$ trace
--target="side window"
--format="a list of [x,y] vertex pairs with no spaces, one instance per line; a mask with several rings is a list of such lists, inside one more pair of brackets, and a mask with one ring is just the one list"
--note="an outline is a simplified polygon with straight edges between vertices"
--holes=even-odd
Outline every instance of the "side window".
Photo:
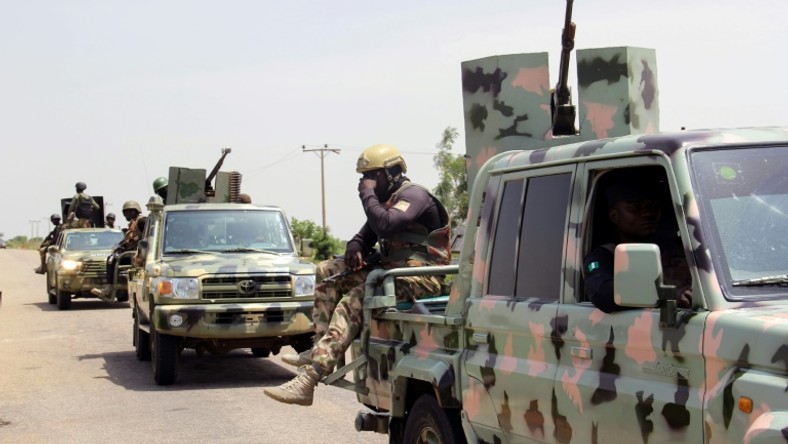
[[637,166],[598,171],[594,174],[593,195],[589,202],[590,206],[586,213],[589,225],[585,232],[583,273],[586,297],[598,307],[606,311],[619,309],[612,303],[613,248],[620,242],[636,242],[653,243],[659,245],[662,258],[663,276],[666,282],[680,289],[689,287],[691,278],[680,236],[678,232],[678,223],[665,170],[658,166]]
[[490,262],[488,294],[555,300],[559,299],[562,283],[561,277],[567,212],[570,202],[571,173],[554,175],[512,180],[505,183],[500,204]]
[[488,294],[497,295],[514,295],[516,268],[516,257],[524,183],[524,179],[505,182],[496,227],[491,259],[490,264]]
[[519,298],[533,298],[559,300],[562,283],[561,275],[564,252],[564,242],[567,212],[570,204],[570,191],[571,173],[529,179],[523,213],[518,256],[518,270],[515,296]]

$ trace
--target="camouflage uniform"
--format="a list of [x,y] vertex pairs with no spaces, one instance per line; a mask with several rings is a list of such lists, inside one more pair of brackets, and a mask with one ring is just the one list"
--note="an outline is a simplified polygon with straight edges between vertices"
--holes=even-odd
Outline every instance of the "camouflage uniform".
[[[314,389],[321,376],[331,372],[362,326],[363,306],[366,278],[370,271],[362,257],[368,257],[377,243],[380,248],[380,267],[385,269],[426,265],[448,264],[451,258],[449,217],[443,204],[425,188],[411,183],[403,174],[408,170],[398,149],[389,145],[376,145],[365,149],[358,160],[356,172],[362,174],[358,187],[359,195],[367,220],[360,230],[347,244],[344,260],[337,259],[320,263],[317,272],[320,282],[315,291],[313,318],[317,334],[324,333],[302,362],[283,358],[283,362],[300,366],[298,376],[284,385],[263,390],[266,395],[281,402],[311,406]],[[413,301],[423,296],[440,294],[442,287],[442,279],[434,276],[414,276],[397,278],[397,299]],[[347,266],[358,270],[345,272]],[[325,277],[343,273],[330,280]]]
[[[450,263],[448,216],[442,204],[425,189],[406,180],[384,205],[380,205],[371,190],[361,192],[361,198],[368,216],[368,221],[361,230],[348,244],[355,243],[361,245],[362,251],[369,251],[370,246],[378,241],[382,246],[381,266],[386,269]],[[311,358],[326,374],[333,369],[338,359],[349,346],[361,328],[365,282],[370,270],[365,269],[343,275],[330,282],[322,282],[316,289],[314,315],[316,333],[321,337],[313,349]],[[392,209],[405,210],[413,206],[414,213],[423,214],[414,207],[419,206],[426,209],[423,213],[432,212],[440,222],[438,227],[427,227],[422,220],[410,221],[403,231],[379,238],[377,232],[386,232],[386,227],[376,226],[373,231],[369,219],[373,219],[371,207],[377,207],[378,211],[387,212]],[[434,276],[411,276],[397,278],[398,299],[412,301],[422,297],[440,294],[443,280]],[[318,277],[326,273],[330,276],[345,270],[344,260],[335,259],[321,263],[318,267]],[[402,198],[407,189],[407,199]]]
[[48,247],[56,242],[59,235],[63,228],[63,224],[58,221],[58,222],[53,229],[41,243],[38,250],[40,255],[40,268],[35,269],[36,273],[42,274],[46,273],[47,268],[46,263],[46,254]]
[[99,210],[101,208],[95,200],[89,195],[83,191],[84,192],[79,192],[73,196],[69,206],[69,228],[88,228],[92,227],[91,217],[79,217],[85,215],[80,208],[86,207],[89,205],[91,209],[90,211]]
[[[129,221],[129,226],[126,230],[124,238],[115,245],[111,254],[107,257],[106,264],[106,274],[107,284],[103,288],[95,288],[91,290],[91,293],[105,300],[112,294],[115,282],[115,271],[120,255],[125,252],[131,251],[135,251],[139,242],[142,237],[146,218],[137,213],[137,217]],[[132,259],[132,265],[138,267],[143,265],[144,259],[135,254]]]

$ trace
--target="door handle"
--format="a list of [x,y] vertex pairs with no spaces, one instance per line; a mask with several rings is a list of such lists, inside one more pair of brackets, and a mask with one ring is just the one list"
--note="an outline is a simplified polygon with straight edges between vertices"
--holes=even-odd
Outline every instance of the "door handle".
[[487,344],[488,342],[488,334],[486,333],[473,333],[472,337],[472,341],[478,344]]

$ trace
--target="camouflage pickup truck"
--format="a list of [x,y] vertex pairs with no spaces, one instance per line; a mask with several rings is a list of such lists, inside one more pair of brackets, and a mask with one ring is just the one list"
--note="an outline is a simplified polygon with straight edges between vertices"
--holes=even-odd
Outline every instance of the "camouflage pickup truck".
[[315,265],[297,256],[290,229],[283,211],[276,207],[229,203],[211,203],[163,205],[157,196],[147,206],[149,212],[138,254],[145,258],[144,265],[130,270],[128,287],[133,309],[134,334],[133,343],[139,360],[152,360],[155,381],[162,386],[176,381],[180,352],[187,348],[215,353],[249,347],[255,356],[264,357],[278,352],[283,345],[290,345],[300,352],[312,346],[311,314],[315,281]]
[[[77,228],[62,230],[54,244],[47,247],[46,268],[46,285],[49,304],[56,304],[59,310],[69,310],[73,299],[82,298],[95,299],[90,290],[107,282],[107,271],[106,260],[114,245],[123,238],[123,234],[120,230],[105,228]],[[117,302],[126,302],[129,298],[124,294],[118,294]]]
[[[508,151],[495,155],[480,168],[472,190],[463,247],[458,265],[425,269],[397,269],[371,275],[365,305],[365,327],[353,346],[356,359],[323,381],[356,389],[359,401],[371,409],[355,418],[357,429],[389,433],[393,442],[606,442],[763,443],[788,442],[788,135],[788,128],[750,128],[636,135],[556,146],[533,151]],[[591,250],[610,241],[605,178],[622,169],[652,180],[661,214],[655,243],[619,243],[611,254],[615,303],[625,310],[607,313],[588,300],[584,259]],[[450,295],[406,307],[396,303],[393,277],[409,273],[456,274]],[[692,305],[682,307],[659,254],[675,246],[682,261],[672,269],[688,279]],[[353,368],[358,384],[352,385],[339,377]]]

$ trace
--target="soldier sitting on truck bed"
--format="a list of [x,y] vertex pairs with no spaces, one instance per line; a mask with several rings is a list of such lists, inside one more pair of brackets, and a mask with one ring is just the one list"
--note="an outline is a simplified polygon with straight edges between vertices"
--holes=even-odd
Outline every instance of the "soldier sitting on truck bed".
[[605,204],[607,220],[613,230],[607,242],[597,245],[584,259],[584,272],[586,292],[591,302],[602,311],[609,313],[625,309],[614,302],[613,276],[614,272],[614,250],[617,243],[657,243],[661,249],[665,283],[676,285],[679,292],[677,298],[678,306],[686,308],[691,306],[689,271],[682,251],[677,251],[681,243],[675,236],[675,230],[667,234],[667,240],[659,237],[662,219],[662,208],[660,196],[668,192],[666,183],[659,178],[654,170],[641,168],[616,170],[603,176],[604,194],[598,195],[597,201]]
[[[114,291],[114,285],[115,269],[118,264],[119,256],[123,253],[129,251],[135,251],[144,230],[145,217],[141,217],[141,206],[135,201],[128,201],[124,203],[122,212],[129,224],[128,228],[125,232],[124,238],[116,244],[111,253],[107,258],[107,284],[102,288],[93,288],[90,292],[94,295],[105,301],[111,301],[110,297]],[[135,257],[133,261],[136,265],[140,265],[140,258]]]
[[40,266],[33,271],[38,274],[45,274],[47,270],[46,261],[46,253],[48,247],[56,242],[59,234],[62,230],[61,217],[59,214],[55,213],[51,215],[50,220],[54,227],[53,229],[41,243],[39,247],[40,261]]
[[[334,279],[323,281],[315,290],[315,307],[322,306],[324,313],[318,307],[313,312],[316,333],[319,340],[304,358],[305,365],[301,366],[297,377],[281,386],[265,389],[263,393],[280,402],[303,405],[312,405],[314,389],[322,376],[330,373],[359,331],[362,323],[362,313],[366,277],[370,271],[365,266],[364,259],[377,242],[381,247],[381,267],[387,268],[448,264],[451,257],[449,246],[450,231],[448,215],[442,203],[423,187],[413,184],[404,176],[406,165],[398,149],[389,145],[375,145],[364,150],[358,160],[356,171],[363,175],[359,182],[358,191],[367,219],[361,229],[347,244],[344,258],[331,261],[328,267],[342,274]],[[440,294],[443,279],[432,276],[411,276],[397,279],[398,297],[412,301],[423,296]],[[325,261],[319,268],[327,267]]]

